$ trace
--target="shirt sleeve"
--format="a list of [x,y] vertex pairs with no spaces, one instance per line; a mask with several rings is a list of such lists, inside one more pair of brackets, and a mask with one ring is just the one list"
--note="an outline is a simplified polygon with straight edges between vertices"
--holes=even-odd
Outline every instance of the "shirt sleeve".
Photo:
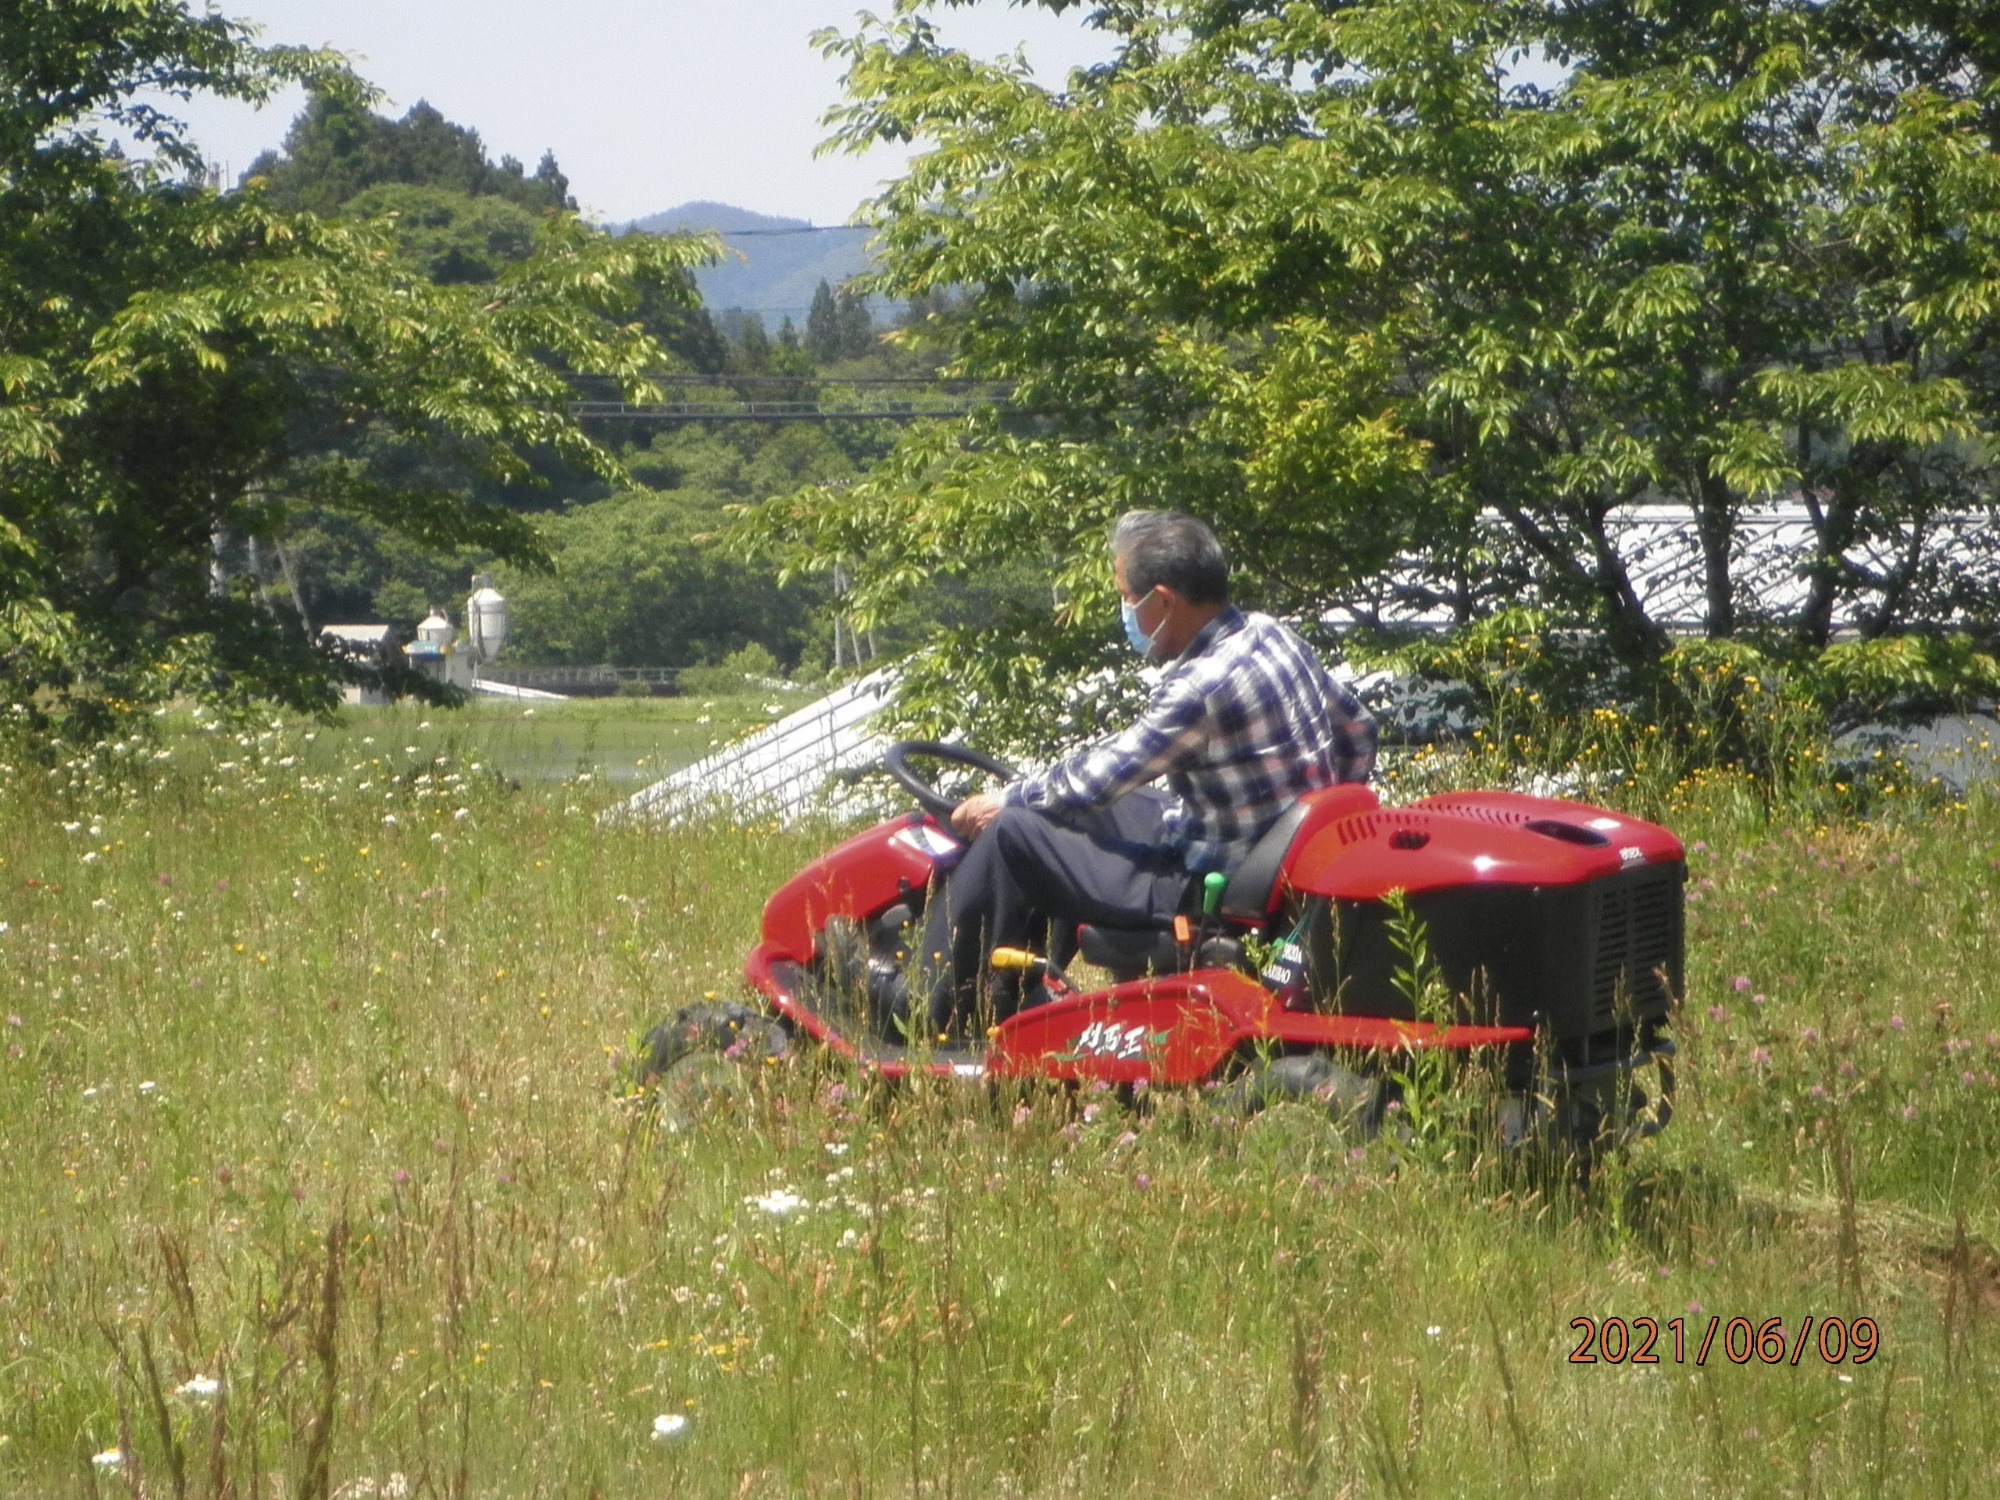
[[1337,686],[1328,706],[1334,729],[1334,750],[1337,780],[1341,782],[1366,782],[1372,773],[1377,754],[1380,728],[1374,718],[1352,693]]
[[1079,811],[1107,806],[1123,795],[1198,757],[1214,731],[1203,693],[1190,680],[1168,686],[1129,729],[1076,753],[1043,771],[1008,786],[1004,801],[1050,811]]

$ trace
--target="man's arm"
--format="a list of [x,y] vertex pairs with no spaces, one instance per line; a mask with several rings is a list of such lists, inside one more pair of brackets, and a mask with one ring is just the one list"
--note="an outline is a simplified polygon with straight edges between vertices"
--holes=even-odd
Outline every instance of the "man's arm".
[[1201,692],[1184,677],[1149,705],[1142,717],[1125,731],[1082,750],[1042,772],[1010,785],[1000,794],[1005,805],[1024,805],[1043,809],[1079,811],[1107,806],[1119,797],[1198,757],[1212,730]]

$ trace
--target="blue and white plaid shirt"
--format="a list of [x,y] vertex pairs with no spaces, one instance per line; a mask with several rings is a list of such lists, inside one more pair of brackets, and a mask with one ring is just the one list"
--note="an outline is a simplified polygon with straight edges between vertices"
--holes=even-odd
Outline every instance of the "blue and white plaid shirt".
[[1231,607],[1206,625],[1161,679],[1143,715],[1132,727],[1008,787],[1005,801],[1058,813],[1105,807],[1124,794],[1164,776],[1179,805],[1165,829],[1191,872],[1234,869],[1258,839],[1299,796],[1337,782],[1365,782],[1373,767],[1378,735],[1376,723],[1353,694],[1332,679],[1307,644],[1287,626],[1263,613],[1245,613]]

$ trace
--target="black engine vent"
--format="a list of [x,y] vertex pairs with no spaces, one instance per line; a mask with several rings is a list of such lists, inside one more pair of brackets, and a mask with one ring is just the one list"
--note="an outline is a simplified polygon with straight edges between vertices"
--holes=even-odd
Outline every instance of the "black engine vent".
[[1537,818],[1529,821],[1522,825],[1526,830],[1564,842],[1583,847],[1604,847],[1609,841],[1605,834],[1597,830],[1551,818]]
[[1593,1013],[1606,1024],[1617,1020],[1622,1004],[1638,1015],[1656,1015],[1670,1005],[1681,980],[1683,953],[1681,926],[1682,908],[1677,869],[1640,872],[1604,883],[1598,888],[1597,945],[1592,980]]

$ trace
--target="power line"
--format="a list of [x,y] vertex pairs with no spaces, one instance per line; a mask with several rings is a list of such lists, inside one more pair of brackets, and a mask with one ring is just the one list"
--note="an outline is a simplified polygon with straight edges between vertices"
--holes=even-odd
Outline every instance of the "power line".
[[[645,374],[642,378],[659,385],[727,388],[747,385],[791,388],[821,386],[868,388],[922,388],[957,394],[968,388],[1008,388],[1012,382],[970,377],[907,376],[860,376],[854,377],[757,374],[660,372]],[[620,378],[606,375],[578,373],[569,377],[574,385],[589,382],[610,383]]]
[[579,420],[633,421],[675,424],[695,422],[757,422],[912,421],[963,417],[975,410],[980,403],[962,399],[941,404],[893,402],[885,406],[844,406],[802,401],[681,402],[639,403],[580,401],[571,410]]

